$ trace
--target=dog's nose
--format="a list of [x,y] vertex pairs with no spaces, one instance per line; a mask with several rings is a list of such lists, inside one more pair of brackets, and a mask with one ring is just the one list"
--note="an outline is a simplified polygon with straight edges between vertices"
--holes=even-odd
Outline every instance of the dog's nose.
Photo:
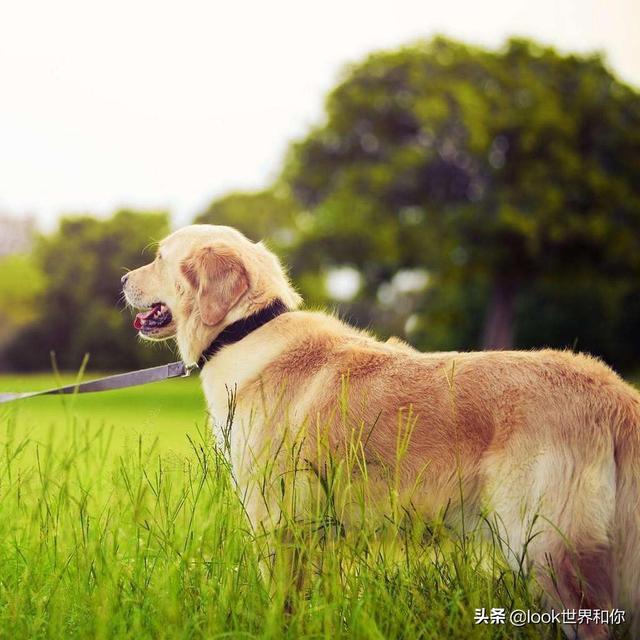
[[130,274],[126,274],[121,277],[121,282],[123,286],[125,285],[128,279],[129,275]]

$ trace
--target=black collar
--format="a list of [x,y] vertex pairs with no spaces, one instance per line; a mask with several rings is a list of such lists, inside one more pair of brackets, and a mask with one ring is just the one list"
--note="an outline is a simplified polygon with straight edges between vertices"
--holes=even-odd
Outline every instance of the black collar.
[[203,352],[198,361],[198,365],[201,369],[207,362],[212,357],[221,349],[225,346],[238,342],[254,331],[283,313],[289,311],[283,301],[277,298],[261,310],[245,318],[239,320],[227,326]]

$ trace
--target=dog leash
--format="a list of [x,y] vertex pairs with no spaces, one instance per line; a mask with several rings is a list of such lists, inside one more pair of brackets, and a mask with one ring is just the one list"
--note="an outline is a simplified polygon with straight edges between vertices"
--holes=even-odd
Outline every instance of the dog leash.
[[133,387],[166,380],[173,378],[189,376],[192,368],[187,367],[183,361],[179,361],[149,368],[105,377],[81,383],[63,386],[41,391],[21,392],[0,392],[0,404],[23,399],[46,395],[69,394],[97,392]]

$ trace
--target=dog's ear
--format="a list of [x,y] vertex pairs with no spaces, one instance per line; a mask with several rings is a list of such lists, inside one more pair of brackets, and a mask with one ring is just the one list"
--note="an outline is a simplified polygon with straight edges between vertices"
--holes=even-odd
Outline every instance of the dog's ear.
[[244,267],[238,257],[223,249],[204,248],[197,252],[183,263],[181,267],[183,273],[196,292],[197,303],[203,323],[208,326],[214,326],[220,323],[227,314],[237,303],[249,288],[248,276]]

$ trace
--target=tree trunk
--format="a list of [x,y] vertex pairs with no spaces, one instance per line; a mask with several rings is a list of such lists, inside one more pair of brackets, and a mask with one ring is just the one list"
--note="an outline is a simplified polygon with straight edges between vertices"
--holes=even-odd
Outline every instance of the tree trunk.
[[515,281],[503,278],[497,278],[494,283],[491,298],[486,313],[483,333],[482,346],[484,350],[507,350],[513,348],[514,307],[516,288]]

